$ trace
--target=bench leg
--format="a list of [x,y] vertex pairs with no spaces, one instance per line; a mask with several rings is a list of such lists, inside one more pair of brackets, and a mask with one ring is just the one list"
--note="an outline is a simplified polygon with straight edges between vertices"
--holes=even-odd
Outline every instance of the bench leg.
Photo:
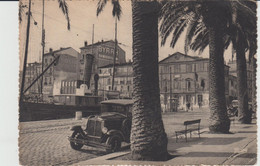
[[185,132],[185,139],[187,143],[187,132]]
[[198,129],[198,134],[200,139],[200,129]]

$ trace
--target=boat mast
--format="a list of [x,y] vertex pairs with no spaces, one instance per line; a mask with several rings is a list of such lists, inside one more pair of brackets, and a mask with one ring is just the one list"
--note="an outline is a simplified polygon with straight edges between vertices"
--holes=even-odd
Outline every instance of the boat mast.
[[[43,9],[42,16],[42,44],[41,42],[42,48],[42,67],[41,72],[43,72],[44,68],[44,56],[45,42],[45,36],[44,21],[44,12],[45,0],[43,0],[43,6],[42,11]],[[42,95],[43,89],[43,76],[41,79],[41,88],[40,92]]]
[[112,92],[114,89],[114,84],[115,70],[116,57],[117,53],[117,17],[115,17],[115,42],[114,51],[113,66],[112,82]]
[[30,24],[31,8],[31,0],[29,0],[28,18],[27,23],[26,39],[25,51],[23,68],[22,83],[21,82],[20,97],[19,104],[22,104],[23,98],[22,100],[23,96],[25,78],[26,68],[27,62],[28,52],[29,40],[30,28]]

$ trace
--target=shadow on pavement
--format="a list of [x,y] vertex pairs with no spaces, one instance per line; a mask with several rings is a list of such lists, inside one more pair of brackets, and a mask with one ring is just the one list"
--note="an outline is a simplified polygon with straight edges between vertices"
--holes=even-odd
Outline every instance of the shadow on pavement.
[[190,152],[186,154],[185,157],[228,157],[232,155],[234,153],[226,152]]
[[257,131],[238,131],[235,133],[257,133]]
[[208,138],[200,145],[226,145],[234,143],[246,138],[247,137],[239,137],[233,138],[235,137],[227,138],[216,137],[214,138]]
[[[223,138],[219,137],[215,138],[201,137],[202,138],[195,137],[191,138],[188,138],[188,140],[186,143],[185,138],[179,139],[178,140],[177,144],[175,138],[168,138],[168,140],[170,143],[168,145],[168,149],[172,152],[176,151],[179,149],[177,148],[190,147],[194,145],[228,145],[239,141],[246,138],[247,137],[241,137],[233,138],[235,137],[227,138]],[[170,149],[174,149],[173,151]]]
[[98,148],[92,149],[84,148],[86,149],[82,149],[78,150],[78,151],[90,154],[101,155],[109,154],[107,152],[102,150],[103,149],[96,149]]

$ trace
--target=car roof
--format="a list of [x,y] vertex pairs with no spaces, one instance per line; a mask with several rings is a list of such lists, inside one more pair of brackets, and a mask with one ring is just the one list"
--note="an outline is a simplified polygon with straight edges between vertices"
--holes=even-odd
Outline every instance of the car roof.
[[101,102],[101,104],[110,104],[121,105],[125,106],[128,105],[132,105],[134,103],[133,100],[129,99],[116,99],[112,100],[106,100]]

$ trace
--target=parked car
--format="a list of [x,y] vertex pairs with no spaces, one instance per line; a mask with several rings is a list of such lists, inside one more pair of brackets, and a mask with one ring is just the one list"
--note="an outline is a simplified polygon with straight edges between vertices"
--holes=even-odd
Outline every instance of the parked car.
[[92,115],[87,118],[86,127],[84,130],[79,126],[74,126],[70,129],[73,131],[72,135],[68,138],[70,142],[71,148],[77,150],[81,149],[84,145],[105,148],[109,152],[113,152],[118,151],[121,147],[121,143],[124,142],[130,143],[131,122],[132,118],[132,110],[133,100],[121,99],[115,100],[107,100],[101,102],[101,115]]

